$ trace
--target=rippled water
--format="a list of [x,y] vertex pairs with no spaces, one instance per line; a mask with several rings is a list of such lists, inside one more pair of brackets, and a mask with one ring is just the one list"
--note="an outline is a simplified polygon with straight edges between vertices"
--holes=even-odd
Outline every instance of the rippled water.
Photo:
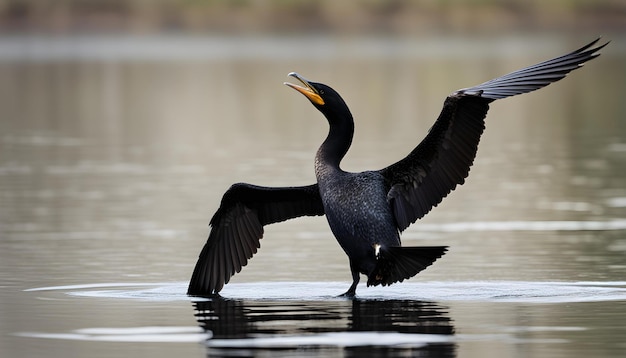
[[[577,342],[586,335],[607,327],[590,325],[600,310],[605,314],[618,314],[622,319],[626,300],[626,282],[594,282],[432,281],[367,289],[354,300],[338,298],[335,294],[345,289],[345,282],[274,282],[236,283],[226,286],[221,297],[197,299],[192,303],[198,326],[124,326],[83,328],[64,331],[26,331],[16,333],[20,338],[93,342],[176,343],[200,342],[206,344],[208,356],[232,356],[263,355],[282,356],[307,355],[383,355],[456,356],[458,346],[484,345],[486,349],[503,344],[514,344],[522,349],[506,349],[512,353],[543,345],[559,351],[559,346],[579,343],[584,350],[588,342]],[[185,294],[186,282],[161,284],[129,283],[108,283],[34,288],[26,291],[50,297],[58,294],[104,302],[111,300],[138,307],[189,304],[189,299]],[[617,327],[616,339],[624,329]],[[617,344],[614,354],[624,345]]]
[[0,351],[10,357],[127,356],[462,356],[621,357],[626,349],[626,164],[626,109],[617,93],[625,93],[624,43],[618,38],[595,60],[560,83],[533,94],[494,103],[487,119],[487,128],[468,181],[425,218],[402,234],[406,245],[450,245],[450,251],[433,266],[408,282],[385,288],[359,287],[357,301],[336,298],[351,283],[347,260],[330,233],[323,218],[305,218],[267,227],[260,252],[224,289],[219,299],[189,299],[185,294],[187,281],[207,233],[207,223],[225,189],[233,182],[245,181],[263,185],[301,185],[313,182],[312,157],[327,129],[324,119],[302,98],[281,84],[290,70],[332,85],[343,94],[357,120],[354,145],[345,162],[346,170],[378,169],[404,156],[429,129],[447,93],[574,48],[586,40],[557,38],[435,39],[431,40],[269,39],[124,39],[90,37],[69,39],[0,39],[0,239]]

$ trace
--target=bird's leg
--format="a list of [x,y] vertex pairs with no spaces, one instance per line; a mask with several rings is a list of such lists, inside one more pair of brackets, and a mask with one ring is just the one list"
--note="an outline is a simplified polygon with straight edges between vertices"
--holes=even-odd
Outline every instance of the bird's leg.
[[355,297],[356,293],[356,289],[358,284],[360,280],[360,273],[358,269],[355,266],[351,260],[350,262],[350,266],[352,274],[353,282],[349,289],[343,294],[339,296],[342,297],[351,298]]

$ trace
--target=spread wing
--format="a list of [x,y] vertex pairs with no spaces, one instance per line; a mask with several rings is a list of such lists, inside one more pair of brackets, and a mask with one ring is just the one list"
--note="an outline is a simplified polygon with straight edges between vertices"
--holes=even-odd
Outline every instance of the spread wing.
[[201,296],[213,294],[219,292],[235,273],[240,272],[260,246],[260,240],[263,235],[263,226],[301,216],[323,215],[324,211],[317,184],[300,187],[270,188],[239,183],[232,186],[223,196],[220,207],[214,215],[210,222],[211,230],[207,241],[201,252],[194,270],[188,289],[188,294]]
[[387,198],[394,212],[398,229],[402,231],[417,220],[423,217],[457,186],[463,184],[476,155],[478,144],[485,127],[484,122],[489,103],[495,100],[529,92],[542,88],[565,77],[569,72],[580,67],[586,62],[598,56],[597,52],[607,44],[594,47],[599,39],[573,52],[511,73],[470,88],[458,90],[447,97],[441,113],[425,138],[409,155],[400,161],[380,171],[386,179],[390,188]]

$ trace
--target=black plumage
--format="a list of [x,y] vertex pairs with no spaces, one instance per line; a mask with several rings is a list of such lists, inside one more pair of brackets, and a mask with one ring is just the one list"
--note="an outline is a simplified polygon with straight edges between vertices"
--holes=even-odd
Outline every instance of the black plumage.
[[339,94],[327,85],[311,82],[296,73],[289,74],[302,82],[303,86],[285,83],[307,97],[329,122],[330,130],[315,157],[316,184],[302,187],[270,188],[241,183],[233,185],[224,195],[220,207],[211,220],[211,232],[197,262],[188,289],[189,295],[210,295],[219,292],[234,274],[239,272],[260,246],[264,225],[302,216],[326,215],[330,228],[349,259],[353,282],[345,295],[354,295],[361,273],[368,276],[368,285],[388,285],[410,278],[433,263],[447,251],[446,246],[426,247],[402,247],[399,234],[418,219],[423,217],[457,186],[463,184],[475,157],[480,138],[485,128],[484,120],[491,101],[536,90],[561,79],[568,73],[599,55],[598,51],[607,44],[596,46],[597,40],[573,52],[511,73],[472,87],[455,91],[445,99],[442,111],[427,135],[405,158],[381,170],[352,173],[343,171],[339,164],[350,147],[354,131],[354,122],[349,109]]

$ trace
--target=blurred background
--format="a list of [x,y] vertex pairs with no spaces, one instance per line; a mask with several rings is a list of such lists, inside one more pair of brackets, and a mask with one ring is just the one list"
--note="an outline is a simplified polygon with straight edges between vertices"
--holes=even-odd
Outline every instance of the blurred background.
[[[440,262],[419,276],[424,280],[623,280],[626,219],[626,4],[621,0],[392,1],[214,0],[54,0],[0,0],[0,307],[2,336],[34,329],[65,332],[74,328],[152,322],[152,314],[170,314],[171,322],[184,317],[194,323],[188,307],[146,305],[146,318],[124,304],[94,316],[107,300],[40,300],[24,290],[44,286],[136,282],[187,282],[206,236],[208,222],[228,186],[239,181],[271,186],[305,185],[314,182],[313,155],[326,134],[327,124],[303,96],[282,85],[291,70],[333,87],[344,96],[356,119],[355,141],[343,165],[346,170],[378,169],[397,161],[412,149],[431,127],[449,93],[578,48],[598,37],[611,42],[598,58],[558,83],[538,92],[494,103],[487,118],[487,128],[468,181],[425,218],[404,232],[404,245],[451,245],[452,249]],[[307,218],[268,227],[258,255],[231,282],[288,281],[350,281],[346,257],[335,242],[323,218]],[[67,347],[27,344],[22,340],[6,340],[9,353],[67,356]],[[460,326],[477,318],[461,307],[453,318]],[[595,355],[576,345],[569,356]],[[168,353],[157,346],[150,348],[153,357]],[[129,347],[115,347],[128,355]]]
[[260,0],[213,1],[207,0],[61,0],[44,2],[33,0],[6,0],[1,3],[2,29],[5,33],[25,33],[62,34],[85,33],[133,34],[178,33],[215,34],[298,34],[306,33],[367,35],[382,34],[392,35],[475,34],[525,32],[566,31],[579,33],[591,30],[595,32],[609,33],[623,30],[625,11],[623,2],[618,0],[534,1],[513,0],[499,1],[474,1],[452,0],[441,1],[381,0],[352,1]]

